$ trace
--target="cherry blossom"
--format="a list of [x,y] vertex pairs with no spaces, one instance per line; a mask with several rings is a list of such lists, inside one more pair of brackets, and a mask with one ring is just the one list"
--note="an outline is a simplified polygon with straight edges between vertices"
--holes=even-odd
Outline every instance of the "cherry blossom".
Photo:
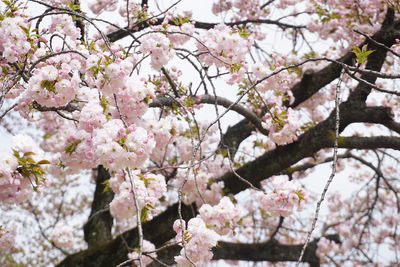
[[53,231],[51,235],[51,239],[54,244],[58,247],[66,249],[71,248],[73,245],[73,238],[72,231],[74,230],[67,226],[57,226]]
[[3,141],[0,147],[0,266],[67,266],[100,264],[106,266],[163,264],[180,266],[241,265],[255,260],[282,266],[301,264],[328,266],[397,266],[400,237],[398,231],[400,203],[399,167],[399,94],[397,90],[400,30],[400,1],[367,0],[363,1],[337,0],[279,1],[241,0],[177,1],[101,0],[97,1],[36,0],[32,1],[3,1],[0,7],[0,135]]

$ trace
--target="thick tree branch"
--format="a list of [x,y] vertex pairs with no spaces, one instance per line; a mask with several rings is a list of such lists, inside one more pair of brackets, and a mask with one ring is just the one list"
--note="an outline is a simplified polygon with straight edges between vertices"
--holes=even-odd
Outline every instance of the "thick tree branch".
[[74,103],[71,102],[66,105],[67,106],[55,107],[49,107],[43,106],[34,101],[32,104],[33,108],[37,110],[42,112],[53,111],[55,112],[60,111],[65,111],[72,112],[78,110],[80,110],[78,106]]
[[[108,243],[99,245],[66,257],[62,262],[57,265],[59,267],[105,267],[115,266],[126,260],[127,260],[127,254],[134,248],[138,246],[138,236],[137,229],[135,228],[120,235]],[[172,226],[175,220],[178,219],[178,204],[175,204],[159,215],[152,220],[142,225],[145,238],[154,244],[159,247],[173,238],[177,234],[173,231]],[[181,213],[184,220],[188,220],[193,216],[191,207],[182,205]]]
[[[271,240],[267,242],[256,244],[249,244],[241,243],[243,244],[224,242],[219,242],[217,247],[213,248],[214,255],[214,259],[238,260],[253,261],[267,261],[271,262],[290,261],[296,262],[298,260],[303,244],[295,245],[287,245],[281,244],[274,240]],[[310,266],[319,266],[319,259],[316,255],[317,244],[320,239],[316,239],[309,243],[302,261],[310,264]],[[340,243],[339,235],[330,235],[324,237],[335,242]]]
[[[303,75],[302,80],[292,87],[291,90],[295,100],[291,105],[288,101],[285,106],[294,108],[298,106],[320,90],[322,88],[330,83],[339,77],[342,67],[342,66],[334,62],[333,62],[322,69],[318,71],[306,70]],[[369,59],[367,68],[371,70],[379,70],[374,65],[379,66],[381,62],[385,58],[386,48],[376,44],[376,41],[389,47],[395,42],[396,38],[400,37],[398,22],[393,22],[393,10],[389,9],[385,21],[379,31],[359,45],[360,49],[363,45],[367,44],[369,48],[379,49],[380,53],[378,54],[373,53]],[[250,136],[254,128],[245,119],[227,129],[223,142],[230,150],[232,156],[236,151],[243,140]],[[336,61],[352,66],[354,65],[355,55],[353,52],[349,52]],[[368,78],[367,81],[372,81],[373,75],[364,74],[363,79]],[[364,87],[358,90],[366,90],[368,93],[369,88],[364,84]],[[377,57],[382,59],[371,60],[371,57]]]
[[[222,106],[230,110],[235,111],[246,118],[250,122],[263,134],[268,135],[268,131],[262,127],[261,121],[258,116],[246,108],[239,104],[236,104],[228,99],[218,96],[207,95],[203,95],[198,97],[192,97],[192,100],[197,104],[214,104]],[[150,105],[150,107],[156,107],[171,106],[178,101],[172,98],[162,97],[157,97]]]
[[339,137],[339,148],[358,149],[371,149],[386,148],[391,149],[400,150],[400,137],[385,136],[363,137],[352,136],[350,137]]
[[[109,34],[107,36],[112,43],[126,37],[131,33],[137,32],[147,28],[151,26],[156,26],[162,24],[165,18],[163,17],[161,18],[157,18],[152,24],[147,20],[140,22],[136,23],[133,27],[116,30],[116,31]],[[306,27],[303,25],[294,25],[273,20],[267,19],[255,19],[253,20],[246,20],[234,22],[226,23],[226,25],[231,26],[242,26],[250,24],[262,24],[275,25],[283,29],[302,29]],[[211,23],[195,21],[191,21],[197,29],[202,29],[206,30],[214,28],[219,23]],[[173,21],[169,21],[169,25],[178,25]]]
[[[236,170],[236,173],[250,182],[254,185],[259,185],[259,182],[267,178],[283,171],[304,158],[309,157],[323,148],[333,147],[334,141],[334,116],[331,114],[327,119],[300,136],[296,142],[283,146],[279,146],[273,150],[265,153],[253,161],[247,163]],[[380,107],[374,108],[364,107],[364,103],[354,102],[345,102],[340,105],[341,114],[340,127],[340,132],[344,130],[349,124],[356,122],[365,122],[385,124],[391,122],[390,109]],[[225,182],[225,186],[231,193],[235,194],[246,189],[249,185],[241,181],[232,171],[222,176],[221,180]],[[341,138],[339,143],[339,147],[347,147],[352,148],[350,143],[344,143],[344,140],[349,140]],[[359,147],[359,149],[372,149],[367,146],[365,148]]]
[[[315,167],[319,166],[324,163],[332,162],[333,161],[333,157],[328,157],[323,160],[324,161],[319,161],[316,163],[306,163],[299,165],[294,166],[287,169],[281,172],[280,174],[285,175],[289,175],[290,177],[293,173],[298,172],[302,172]],[[337,156],[338,160],[339,159],[351,158],[349,157],[351,156],[347,153]]]
[[228,128],[221,141],[221,144],[222,148],[226,148],[229,149],[230,154],[232,159],[233,158],[237,151],[240,145],[243,141],[244,140],[251,135],[252,131],[256,130],[255,129],[248,119],[242,119],[241,121],[232,126],[228,127]]
[[[390,48],[396,41],[396,39],[400,38],[400,21],[394,21],[394,9],[388,9],[385,19],[379,32],[370,38]],[[381,46],[374,42],[367,40],[369,50],[375,50],[369,57],[366,65],[366,69],[375,71],[379,71],[381,69],[386,57],[387,53],[387,49]],[[358,101],[365,102],[366,99],[371,91],[372,87],[367,84],[360,82],[353,92],[351,94],[348,101]],[[361,79],[370,83],[374,84],[377,78],[376,76],[371,73],[366,73],[361,76]]]
[[[379,71],[387,54],[387,49],[378,45],[374,41],[374,40],[387,46],[390,47],[394,44],[396,39],[400,37],[400,35],[398,27],[399,21],[395,22],[393,21],[394,17],[394,13],[393,9],[388,9],[384,22],[382,25],[381,29],[372,36],[359,45],[360,49],[363,45],[367,45],[369,50],[373,49],[377,50],[368,58],[366,69]],[[342,66],[341,66],[333,62],[324,68],[314,73],[303,76],[303,79],[291,89],[295,100],[290,106],[292,108],[297,106],[313,95],[320,89],[339,77]],[[355,54],[353,52],[349,52],[337,61],[353,66],[355,58]],[[373,83],[376,78],[372,75],[363,75],[362,79]]]
[[113,218],[109,211],[109,204],[112,200],[114,196],[112,190],[105,191],[106,186],[105,182],[111,177],[109,173],[101,164],[97,169],[96,186],[90,215],[88,220],[84,227],[84,238],[87,243],[89,248],[102,244],[112,239],[111,230],[113,223]]
[[[275,240],[271,240],[261,243],[233,243],[220,241],[217,246],[213,248],[214,260],[222,259],[227,260],[259,261],[280,262],[291,261],[296,262],[300,254],[303,244],[293,245],[285,245],[280,243]],[[311,264],[309,266],[319,266],[319,259],[316,255],[317,244],[320,239],[316,239],[310,242],[303,258],[302,262]],[[158,259],[165,264],[173,264],[174,256],[178,255],[182,247],[175,245],[159,252],[158,253]],[[337,243],[341,243],[339,236],[336,234],[324,236],[324,237]],[[156,263],[149,265],[152,267],[160,266]]]

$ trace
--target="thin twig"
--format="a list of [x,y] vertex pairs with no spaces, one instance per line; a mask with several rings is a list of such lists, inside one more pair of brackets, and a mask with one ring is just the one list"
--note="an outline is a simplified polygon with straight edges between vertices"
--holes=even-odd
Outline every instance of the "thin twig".
[[16,107],[18,104],[16,103],[14,104],[8,108],[3,112],[4,113],[0,115],[0,121],[4,118],[6,114]]
[[132,176],[130,172],[129,168],[126,168],[130,182],[132,195],[133,195],[135,206],[137,213],[137,225],[139,241],[138,258],[139,262],[139,266],[142,267],[144,266],[142,260],[143,240],[143,232],[141,218],[141,211],[138,200],[136,195],[135,188],[135,184]]
[[325,197],[330,185],[331,184],[336,173],[337,159],[339,133],[340,119],[340,113],[339,109],[340,103],[340,88],[344,72],[344,69],[342,69],[336,88],[335,93],[335,136],[333,156],[332,169],[331,173],[321,195],[316,207],[315,216],[312,223],[311,229],[307,235],[306,241],[303,246],[300,256],[295,267],[299,266],[303,258],[306,249],[310,241],[313,232],[315,228],[317,223],[322,202],[324,201]]

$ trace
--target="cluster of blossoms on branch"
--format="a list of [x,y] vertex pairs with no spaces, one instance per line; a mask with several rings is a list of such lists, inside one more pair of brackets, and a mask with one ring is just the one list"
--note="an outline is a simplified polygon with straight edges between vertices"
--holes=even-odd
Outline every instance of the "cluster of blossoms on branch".
[[129,175],[125,172],[121,172],[109,180],[109,185],[116,195],[110,204],[110,212],[113,217],[119,219],[125,219],[133,217],[134,215],[138,213],[135,201],[135,197],[138,203],[142,219],[146,221],[152,218],[152,214],[158,213],[156,207],[160,206],[159,199],[164,196],[167,190],[165,179],[162,175],[148,174],[141,174],[140,171],[132,171]]
[[[140,227],[176,203],[197,208],[190,220],[179,219],[169,228],[176,232],[175,241],[183,248],[174,259],[178,266],[207,265],[213,258],[212,250],[224,239],[263,241],[268,236],[284,244],[303,242],[298,230],[280,229],[283,223],[304,226],[302,219],[297,221],[291,216],[311,199],[309,192],[297,183],[306,175],[308,166],[325,162],[327,150],[305,152],[303,158],[291,162],[281,170],[275,166],[286,160],[278,157],[276,162],[268,162],[277,172],[248,174],[247,166],[274,151],[283,151],[301,139],[300,135],[314,126],[332,113],[336,84],[328,83],[301,103],[295,103],[298,94],[307,94],[314,89],[308,86],[309,78],[331,62],[304,62],[314,57],[341,54],[346,43],[358,44],[365,38],[352,29],[371,35],[379,30],[386,9],[392,5],[391,1],[375,0],[360,1],[338,0],[304,2],[291,0],[267,1],[221,0],[213,2],[212,12],[226,23],[203,23],[194,20],[191,11],[181,11],[174,5],[160,13],[139,1],[127,0],[91,1],[87,7],[71,0],[34,1],[49,9],[38,17],[32,17],[21,1],[3,1],[7,8],[0,7],[0,106],[11,104],[10,112],[35,126],[38,142],[25,135],[18,134],[13,137],[10,152],[0,154],[0,203],[23,205],[34,199],[32,193],[52,186],[45,177],[68,184],[66,177],[85,175],[99,166],[104,167],[110,176],[104,183],[104,194],[113,194],[104,210],[114,219],[113,237],[123,228]],[[330,199],[331,223],[328,228],[346,239],[341,246],[322,235],[317,244],[316,255],[323,262],[339,253],[350,259],[352,248],[367,248],[360,240],[366,235],[377,244],[386,244],[400,220],[390,213],[398,203],[387,195],[381,196],[378,191],[390,185],[387,180],[378,180],[375,192],[370,188],[352,198],[357,207],[333,195]],[[46,240],[62,252],[74,250],[77,240],[74,229],[57,221],[41,232]],[[261,48],[269,42],[267,31],[262,30],[263,23],[279,27],[285,36],[293,41],[292,55]],[[129,250],[128,258],[134,264],[151,264],[156,256],[157,246],[140,236],[140,248]],[[223,136],[225,113],[218,105],[241,115],[247,119],[240,129],[229,128],[243,140],[229,142],[229,134]],[[372,205],[381,211],[384,222],[376,233],[366,233],[359,223],[378,225],[378,220],[371,217],[370,196],[375,194],[392,208],[388,208],[378,201]],[[16,231],[13,226],[6,228],[0,225],[0,254],[13,246]],[[308,34],[339,43],[338,47],[319,53],[312,50]],[[303,16],[309,16],[302,27],[285,23],[286,18]],[[197,120],[206,103],[214,105],[213,113],[205,111],[209,121]],[[305,171],[288,170],[298,160],[304,160]],[[351,94],[351,78],[339,77],[348,85],[343,95]],[[118,22],[102,20],[102,14],[112,12]],[[281,9],[288,14],[275,20],[274,9]],[[311,47],[307,54],[298,47],[300,38],[303,45]],[[394,99],[384,99],[382,103],[397,105]],[[132,38],[132,43],[117,42],[124,37]],[[292,89],[299,84],[307,89],[299,92]],[[236,93],[235,100],[225,99],[231,92]],[[388,170],[383,174],[395,176],[397,172]],[[364,182],[368,177],[360,175],[357,179]],[[245,197],[234,195],[243,190]],[[196,73],[187,75],[189,68]],[[47,238],[49,227],[53,230]],[[236,170],[241,170],[245,179]]]
[[45,171],[42,166],[51,162],[43,159],[43,152],[29,136],[25,135],[17,135],[12,138],[12,153],[2,153],[0,159],[0,201],[8,203],[20,203],[26,200],[34,190],[36,190],[45,183]]
[[187,223],[187,227],[185,221],[177,219],[174,223],[174,229],[177,234],[176,240],[182,244],[184,244],[184,248],[182,248],[180,256],[176,256],[175,259],[179,266],[189,266],[192,264],[203,264],[211,261],[213,255],[211,251],[212,247],[216,246],[218,240],[220,240],[221,236],[230,234],[234,226],[241,218],[241,212],[231,201],[228,197],[223,197],[217,205],[213,206],[206,204],[199,209],[199,215],[195,218],[190,219]]
[[304,190],[288,180],[286,177],[278,176],[267,181],[264,186],[273,190],[267,193],[262,192],[258,191],[255,192],[256,197],[261,208],[264,212],[273,216],[281,216],[286,217],[290,215],[296,206],[300,210],[306,197]]
[[10,251],[14,246],[15,238],[16,234],[15,227],[8,227],[0,226],[0,251],[1,255],[2,253]]

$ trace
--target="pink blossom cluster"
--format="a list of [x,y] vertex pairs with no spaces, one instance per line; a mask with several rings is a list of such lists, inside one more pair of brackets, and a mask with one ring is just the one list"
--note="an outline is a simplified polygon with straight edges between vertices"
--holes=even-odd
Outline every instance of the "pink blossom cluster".
[[221,0],[214,3],[212,7],[212,12],[217,15],[223,12],[229,11],[233,11],[233,20],[257,19],[261,16],[265,15],[268,13],[262,9],[260,5],[260,0]]
[[67,8],[71,2],[71,0],[47,0],[43,2],[47,2],[47,3],[56,7],[62,7]]
[[66,105],[75,98],[76,91],[80,84],[81,80],[78,71],[81,66],[80,60],[74,59],[77,57],[71,54],[72,55],[62,55],[48,59],[47,64],[35,70],[31,78],[28,83],[28,87],[27,96],[41,105],[49,107],[57,107]]
[[232,7],[232,0],[218,0],[217,2],[213,3],[212,10],[212,11],[215,15],[219,15],[217,14],[230,10]]
[[[182,127],[182,128],[178,130],[180,134],[178,150],[179,158],[183,161],[188,161],[194,158],[198,159],[201,157],[200,150],[204,152],[209,151],[214,147],[218,144],[218,139],[215,134],[218,128],[214,125],[213,127],[208,128],[207,122],[200,122],[199,120],[198,125],[199,129],[199,133],[202,139],[202,143],[193,145],[191,138],[187,138],[193,133],[193,129],[191,130]],[[217,160],[220,160],[219,156]]]
[[260,5],[260,0],[235,0],[232,7],[236,8],[236,17],[237,17],[243,20],[243,18],[252,19],[258,19],[263,12]]
[[[53,112],[42,112],[40,118],[41,118],[38,124],[39,129],[43,132],[46,138],[40,143],[40,147],[46,152],[60,152],[64,149],[64,145],[65,141],[64,136],[70,134],[73,125],[72,121],[65,120]],[[66,130],[63,131],[59,130],[63,127],[66,127]],[[63,138],[60,137],[61,133],[64,133]]]
[[51,240],[55,245],[56,246],[63,249],[67,249],[72,247],[74,243],[73,240],[73,231],[74,231],[71,227],[64,225],[60,226],[56,226],[52,232],[51,236]]
[[[19,158],[23,159],[40,156],[41,150],[29,136],[18,134],[12,138],[12,147],[15,152],[13,153],[0,153],[0,201],[7,203],[21,203],[27,199],[33,191],[32,185],[35,178],[32,173],[32,177],[25,177],[17,170],[20,166]],[[37,184],[34,186],[38,186],[41,184]],[[37,153],[37,156],[33,154]]]
[[157,162],[161,162],[167,158],[168,159],[173,157],[173,153],[174,149],[170,145],[176,140],[176,136],[174,136],[178,134],[178,125],[177,121],[172,118],[163,118],[159,120],[150,120],[146,121],[146,129],[152,134],[153,134],[156,145],[151,155],[151,159]]
[[324,237],[323,237],[318,241],[317,245],[317,249],[316,254],[322,262],[327,262],[327,260],[324,260],[329,256],[331,256],[336,253],[339,252],[340,248],[338,244],[333,241],[328,239]]
[[146,127],[149,131],[153,133],[157,148],[161,148],[172,142],[176,133],[177,123],[173,118],[162,118],[159,120],[153,120],[149,121]]
[[[154,96],[153,86],[131,79],[127,79],[127,86],[120,89],[114,96],[103,96],[100,102],[97,90],[84,87],[76,89],[76,98],[85,103],[79,113],[75,113],[75,118],[80,122],[76,125],[70,125],[64,120],[63,125],[58,121],[54,121],[58,117],[44,112],[41,126],[49,136],[44,141],[43,146],[59,154],[62,165],[68,167],[69,172],[75,172],[81,169],[89,169],[94,167],[98,164],[103,164],[107,167],[117,169],[129,166],[138,167],[145,161],[152,152],[155,145],[153,133],[148,132],[143,128],[132,124],[130,127],[125,127],[123,122],[118,119],[110,119],[110,115],[116,118],[123,117],[126,123],[140,122],[142,116],[148,108],[148,104]],[[64,125],[69,131],[58,131]],[[120,157],[120,152],[125,153],[126,158]],[[158,131],[154,129],[154,134]],[[96,153],[100,151],[101,155]],[[57,158],[54,163],[58,162]]]
[[359,43],[364,37],[356,33],[352,30],[356,29],[365,33],[366,34],[372,34],[378,30],[385,15],[385,10],[391,5],[387,1],[377,0],[366,0],[362,1],[344,0],[337,0],[327,1],[313,0],[307,2],[307,11],[316,14],[313,20],[308,25],[308,29],[312,32],[318,32],[320,38],[325,39],[331,39],[335,41],[341,41],[345,40],[352,44]]
[[217,205],[213,206],[206,204],[202,205],[199,211],[199,216],[188,221],[187,230],[185,221],[177,220],[174,223],[173,228],[177,234],[176,239],[178,242],[182,241],[184,248],[182,248],[180,255],[175,257],[175,260],[179,266],[191,266],[191,264],[204,264],[210,261],[213,255],[210,249],[215,246],[222,235],[227,235],[231,233],[233,227],[241,218],[241,211],[232,202],[229,197],[223,197]]
[[148,109],[149,105],[155,97],[154,85],[150,83],[144,83],[143,81],[132,78],[128,78],[124,87],[120,88],[115,94],[115,98],[111,99],[108,101],[114,105],[112,112],[115,118],[120,116],[126,119],[126,123],[135,123],[139,121]]
[[[215,177],[218,177],[229,170],[229,159],[220,155],[216,155],[210,160],[204,161],[200,168],[193,169],[189,171],[179,168],[175,179],[171,180],[170,183],[174,188],[181,189],[183,193],[182,201],[188,205],[194,202],[196,202],[199,206],[206,202],[213,205],[218,203],[222,197],[222,191],[225,184],[221,181],[214,181]],[[194,156],[193,146],[191,140],[183,136],[189,131],[184,132],[181,128],[176,131],[182,135],[184,135],[176,137],[176,142],[180,144],[177,148],[177,152],[178,158],[182,161],[188,161],[193,158],[200,158],[199,148]],[[216,128],[211,127],[206,133],[203,133],[205,129],[201,129],[201,135],[205,134],[202,142],[200,146],[202,153],[206,152],[209,148],[214,146],[218,141],[214,135]]]
[[269,110],[263,118],[264,122],[261,124],[264,128],[269,130],[269,137],[271,141],[278,145],[284,145],[292,142],[297,140],[297,132],[299,131],[300,127],[298,112],[290,108],[286,109],[283,107],[276,105]]
[[[157,253],[155,252],[151,252],[154,251],[156,249],[155,245],[149,241],[145,240],[143,240],[142,249],[142,254],[143,252],[142,259],[142,263],[145,267],[153,262],[153,259],[151,258],[157,258]],[[128,254],[128,258],[132,260],[132,267],[138,266],[139,265],[138,262],[139,254],[135,249],[134,251]],[[150,256],[145,256],[148,255]]]
[[15,240],[16,232],[16,230],[14,226],[9,227],[5,227],[0,225],[0,255],[4,253],[8,252],[13,248]]
[[[153,26],[151,30],[164,32],[165,36],[170,40],[171,46],[175,47],[180,46],[186,43],[194,34],[195,28],[194,23],[190,21],[192,16],[192,11],[186,11],[181,14],[177,14],[174,12],[166,12],[162,25],[158,26]],[[173,20],[177,24],[175,25],[169,24]]]
[[67,136],[64,145],[63,150],[59,159],[64,166],[67,166],[70,172],[78,172],[82,169],[88,169],[95,168],[98,164],[98,158],[95,154],[95,149],[91,135],[85,131],[81,130],[72,133]]
[[[261,92],[283,92],[287,94],[291,94],[290,89],[294,83],[298,80],[298,75],[294,72],[282,72],[273,75],[269,77],[268,76],[272,74],[271,68],[265,64],[261,62],[252,65],[252,71],[255,76],[257,80],[265,79],[255,87]],[[286,63],[281,61],[283,60],[279,60],[274,63],[276,64],[283,65]]]
[[[29,42],[29,30],[30,26],[27,20],[19,15],[14,17],[7,17],[1,21],[0,26],[0,51],[2,51],[2,57],[11,64],[23,59],[23,58],[30,50],[32,48]],[[25,28],[27,32],[24,31]]]
[[130,218],[136,214],[137,212],[134,196],[136,197],[140,209],[143,215],[143,209],[145,209],[149,217],[158,210],[154,209],[159,203],[159,199],[163,196],[166,191],[166,184],[164,176],[150,173],[141,174],[139,170],[130,171],[131,175],[127,175],[127,173],[120,171],[109,180],[109,185],[115,193],[114,198],[110,204],[110,212],[113,217],[119,219],[125,219]]
[[286,217],[290,215],[295,207],[300,208],[306,197],[304,190],[300,187],[296,186],[293,182],[289,181],[287,177],[281,176],[275,176],[267,181],[267,186],[273,189],[271,192],[266,193],[259,191],[255,191],[255,196],[258,200],[260,204],[261,209],[273,216],[281,216]]
[[13,173],[7,177],[3,176],[0,180],[0,189],[1,191],[0,196],[0,200],[6,203],[20,203],[24,201],[29,197],[32,192],[32,187],[28,179],[24,179],[21,175]]
[[140,17],[139,14],[140,10],[141,12],[142,10],[141,6],[139,2],[135,1],[122,0],[121,2],[120,0],[120,5],[118,10],[119,14],[123,17],[127,17],[128,15],[127,11],[129,12],[129,16],[131,16],[133,20],[133,18]]
[[232,202],[229,197],[224,196],[216,206],[212,206],[208,204],[203,204],[199,210],[199,215],[202,220],[206,223],[207,227],[213,230],[221,235],[225,235],[229,234],[232,230],[235,224],[240,220],[241,216],[241,212]]
[[[115,11],[118,6],[118,0],[91,0],[88,6],[91,11],[95,14],[99,14],[104,11]],[[125,6],[125,11],[126,9],[126,4]]]
[[[52,33],[58,33],[67,37],[72,41],[74,41],[80,38],[81,34],[80,29],[76,27],[74,22],[71,16],[66,14],[61,14],[63,15],[58,15],[52,16],[52,19],[51,24],[49,28],[49,32]],[[69,43],[72,44],[74,43]]]
[[146,37],[142,42],[139,48],[139,50],[141,53],[150,55],[151,61],[151,65],[155,70],[159,70],[171,60],[174,55],[174,53],[171,48],[171,44],[170,39],[165,36],[164,34],[160,33],[149,33]]
[[80,128],[84,130],[88,133],[92,133],[95,129],[100,128],[107,122],[107,118],[104,114],[104,112],[103,108],[98,101],[91,101],[86,104],[83,107],[79,115],[79,124]]
[[214,28],[202,33],[199,38],[200,42],[196,43],[198,49],[201,54],[200,58],[205,64],[210,66],[213,65],[220,67],[230,68],[232,65],[237,64],[241,65],[245,63],[246,56],[253,42],[250,37],[242,37],[239,32],[232,32],[232,28],[226,25],[221,24],[214,27]]
[[177,188],[182,188],[183,196],[182,201],[187,205],[195,202],[200,205],[206,201],[213,204],[218,202],[222,196],[222,192],[224,185],[224,183],[220,181],[218,182],[211,180],[214,176],[204,171],[199,171],[198,173],[188,172],[184,170],[178,171],[177,178],[170,183]]
[[304,109],[305,109],[309,112],[311,120],[315,122],[318,122],[324,119],[326,115],[323,111],[322,105],[327,102],[331,100],[331,96],[329,92],[326,91],[328,90],[320,90],[310,98],[299,105],[299,109],[300,107]]
[[118,119],[112,119],[103,125],[103,128],[100,128],[95,131],[93,141],[93,145],[95,148],[95,153],[99,159],[99,163],[104,165],[107,168],[111,170],[118,170],[128,168],[137,168],[141,166],[149,156],[155,146],[155,143],[153,135],[149,134],[146,130],[133,124],[129,127],[125,127],[122,121]]
[[216,232],[208,228],[204,221],[201,218],[197,217],[189,220],[186,227],[185,221],[177,220],[174,223],[173,228],[177,234],[176,239],[178,242],[183,240],[184,244],[184,248],[182,248],[179,256],[175,256],[175,260],[178,266],[192,266],[192,264],[204,264],[212,260],[213,254],[211,251],[211,248],[217,245],[217,242],[220,237]]
[[[364,249],[368,246],[384,247],[387,251],[396,249],[396,239],[393,239],[393,235],[400,222],[400,218],[397,214],[397,207],[396,199],[386,192],[379,195],[380,201],[376,202],[375,207],[381,211],[380,217],[369,216],[365,216],[365,210],[369,208],[368,200],[375,194],[375,187],[369,187],[361,190],[351,198],[343,199],[339,193],[331,194],[328,199],[330,213],[327,215],[333,228],[339,235],[342,242],[339,248],[336,244],[331,244],[325,241],[322,245],[320,260],[327,259],[333,255],[338,254],[348,257],[352,257],[351,251],[355,249]],[[365,232],[365,226],[367,222],[371,228],[375,231]],[[372,173],[364,175],[363,179],[367,180],[371,178]]]
[[122,59],[122,53],[117,51],[121,49],[118,45],[112,45],[112,51],[115,51],[116,60],[104,53],[93,54],[88,57],[86,63],[86,75],[85,80],[90,88],[96,88],[106,96],[111,96],[123,88],[129,87],[129,83],[133,81],[128,78],[133,69],[134,64],[138,61],[135,56],[130,56]]
[[12,154],[6,153],[2,153],[0,159],[0,200],[2,201],[11,203],[16,202],[22,202],[25,198],[30,192],[29,187],[29,181],[25,182],[22,176],[16,172],[18,165],[18,160]]
[[280,0],[279,2],[278,0],[277,7],[279,8],[286,9],[284,8],[289,8],[295,6],[298,1],[294,0]]

